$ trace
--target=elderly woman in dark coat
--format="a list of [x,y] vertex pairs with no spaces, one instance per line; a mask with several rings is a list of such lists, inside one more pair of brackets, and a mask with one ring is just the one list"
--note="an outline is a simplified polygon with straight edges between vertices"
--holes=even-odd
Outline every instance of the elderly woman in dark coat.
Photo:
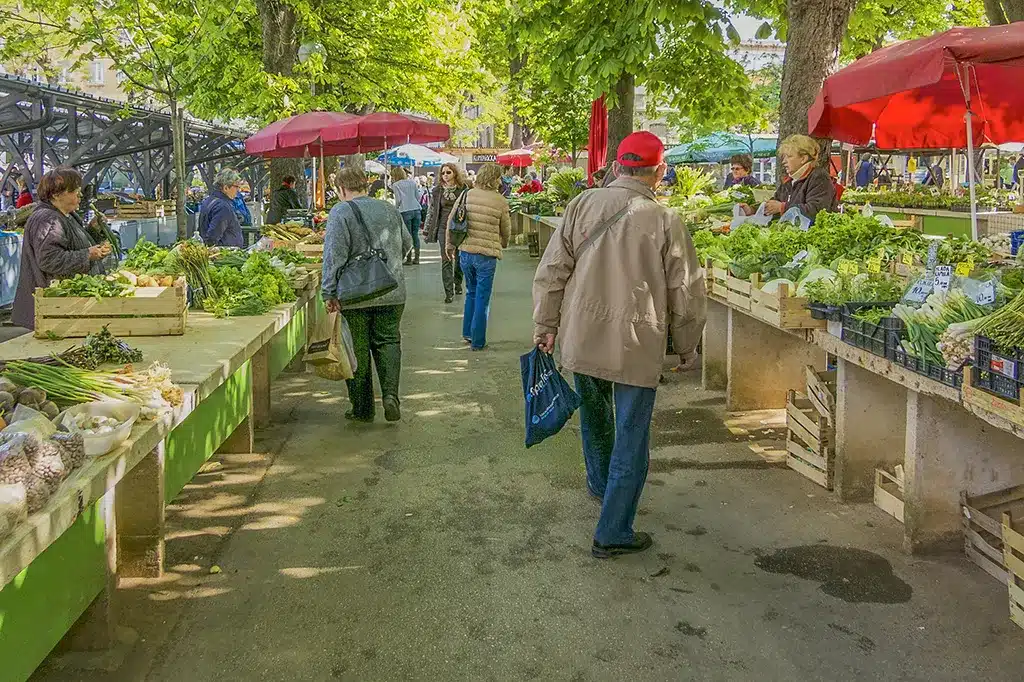
[[39,205],[26,223],[21,256],[20,277],[12,312],[12,324],[34,330],[34,304],[33,293],[36,288],[48,286],[52,280],[67,278],[77,274],[103,274],[103,259],[112,251],[109,243],[94,244],[82,223],[73,213],[78,209],[81,199],[82,176],[71,168],[57,168],[45,174],[39,184],[37,191]]

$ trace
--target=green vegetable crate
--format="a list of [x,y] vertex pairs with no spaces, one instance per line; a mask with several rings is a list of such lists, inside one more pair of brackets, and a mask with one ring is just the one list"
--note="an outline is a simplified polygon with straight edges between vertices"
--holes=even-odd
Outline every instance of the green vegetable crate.
[[101,331],[105,325],[117,337],[136,336],[164,336],[184,334],[187,317],[187,297],[185,284],[179,283],[169,287],[137,287],[131,296],[97,298],[44,296],[41,288],[35,290],[35,338],[70,337],[82,337]]
[[814,319],[806,306],[807,298],[790,295],[789,285],[781,284],[775,292],[761,291],[763,284],[758,273],[751,275],[748,281],[734,277],[726,270],[715,266],[709,263],[710,277],[708,281],[709,293],[713,298],[727,303],[732,307],[749,313],[754,317],[780,329],[824,329],[827,321]]

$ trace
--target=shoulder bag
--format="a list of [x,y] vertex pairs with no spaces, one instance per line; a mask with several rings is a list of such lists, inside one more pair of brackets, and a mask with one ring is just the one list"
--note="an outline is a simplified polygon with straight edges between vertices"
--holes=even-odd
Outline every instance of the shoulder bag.
[[388,255],[382,248],[375,248],[373,238],[366,224],[360,209],[354,201],[345,202],[353,212],[356,220],[360,227],[366,242],[365,250],[349,257],[348,262],[342,267],[337,276],[337,293],[339,302],[343,305],[350,305],[360,303],[380,297],[398,288],[398,282],[387,266]]
[[458,248],[465,240],[468,235],[468,213],[466,205],[469,190],[464,190],[457,199],[449,220],[448,228],[450,233],[451,243],[453,247]]

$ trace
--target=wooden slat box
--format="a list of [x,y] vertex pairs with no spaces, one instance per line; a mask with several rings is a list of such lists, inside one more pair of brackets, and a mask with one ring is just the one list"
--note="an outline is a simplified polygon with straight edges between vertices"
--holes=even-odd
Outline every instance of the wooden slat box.
[[106,325],[114,336],[159,336],[184,334],[187,317],[187,292],[183,282],[170,287],[136,287],[134,296],[96,299],[77,297],[47,297],[42,295],[43,289],[36,289],[34,296],[35,304],[35,338],[66,337],[83,337],[99,331]]

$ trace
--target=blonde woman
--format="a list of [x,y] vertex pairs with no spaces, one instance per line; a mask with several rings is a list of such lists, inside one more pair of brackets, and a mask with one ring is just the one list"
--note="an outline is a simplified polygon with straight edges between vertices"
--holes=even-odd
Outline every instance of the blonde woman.
[[[786,138],[780,146],[779,150],[788,178],[777,190],[773,198],[765,203],[766,214],[780,216],[793,207],[799,208],[801,213],[813,222],[820,211],[835,211],[838,203],[836,188],[827,170],[818,163],[820,148],[816,140],[806,135],[795,134]],[[752,207],[743,205],[745,212],[749,215],[755,211]]]
[[[461,265],[466,278],[466,293],[463,322],[463,337],[475,352],[486,348],[486,332],[490,301],[497,261],[502,258],[502,250],[508,246],[511,222],[508,201],[499,193],[501,178],[501,167],[494,163],[487,163],[477,172],[474,187],[465,194],[465,203],[467,211],[468,231],[465,239],[459,247]],[[446,245],[450,259],[455,256],[455,247],[451,244],[449,220],[449,233]]]
[[453,163],[445,163],[440,167],[438,175],[439,179],[431,189],[429,205],[424,233],[428,243],[439,242],[442,262],[441,268],[445,304],[454,301],[454,295],[461,295],[463,291],[463,274],[458,258],[449,255],[447,248],[447,224],[455,203],[468,188],[466,177],[461,168]]

